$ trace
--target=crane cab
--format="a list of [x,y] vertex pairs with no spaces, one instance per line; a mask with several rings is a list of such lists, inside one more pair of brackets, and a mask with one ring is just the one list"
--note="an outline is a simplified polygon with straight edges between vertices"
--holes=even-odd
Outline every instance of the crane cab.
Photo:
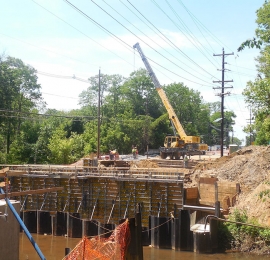
[[185,144],[186,143],[182,140],[181,140],[179,136],[166,136],[164,142],[164,147],[167,148],[183,148]]

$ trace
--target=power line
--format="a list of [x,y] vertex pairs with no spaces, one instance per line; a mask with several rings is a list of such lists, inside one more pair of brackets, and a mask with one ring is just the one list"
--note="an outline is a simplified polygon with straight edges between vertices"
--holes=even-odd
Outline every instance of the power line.
[[62,0],[68,4],[75,10],[83,16],[85,17],[97,26],[103,30],[114,38],[121,42],[125,47],[129,47],[126,49],[130,50],[131,47],[125,42],[120,38],[110,31],[103,26],[99,23],[93,19],[88,15],[81,10],[77,7],[71,3],[67,0]]
[[[191,18],[198,29],[201,33],[207,43],[212,51],[214,52],[214,48],[213,50],[212,46],[207,39],[203,33],[198,25],[198,22],[197,24],[196,20],[199,20],[189,11],[185,5],[181,2],[181,4]],[[195,20],[194,17],[195,17],[197,19]]]
[[[166,57],[146,42],[140,37],[134,33],[124,25],[115,18],[105,10],[102,7],[92,0],[91,0],[92,2],[108,15],[122,26],[131,33],[147,45],[157,53],[170,62],[184,71],[194,77],[204,82],[208,83],[208,82],[203,80],[195,75],[189,72],[183,68],[178,65],[174,62],[168,58]],[[212,75],[203,69],[206,72],[210,75],[212,76]],[[68,0],[64,0],[66,1]],[[114,33],[113,35],[115,35]],[[200,68],[202,68],[201,66]]]
[[[15,110],[1,109],[0,108],[0,112],[12,113],[16,113],[26,115],[31,115],[47,117],[54,117],[61,118],[74,119],[72,118],[79,119],[85,119],[83,118],[91,119],[95,119],[98,117],[96,116],[65,116],[59,115],[45,114],[39,113],[27,112]],[[2,114],[1,114],[1,116],[7,116]],[[18,117],[16,116],[11,116],[14,117]],[[11,117],[10,115],[9,117]]]
[[208,72],[203,69],[205,68],[203,68],[193,60],[181,50],[169,39],[150,21],[131,3],[129,2],[131,1],[127,0],[132,7],[147,21],[166,39],[178,50],[190,61],[197,66],[213,77],[215,77]]
[[76,77],[75,75],[71,76],[66,76],[53,74],[45,72],[39,71],[37,71],[37,73],[42,75],[56,78],[71,79],[77,80],[85,83],[91,83],[89,82],[91,81],[87,80],[80,78]]
[[[199,40],[197,39],[186,25],[179,16],[170,3],[166,0],[166,2],[171,10],[177,18],[182,24],[186,30],[186,31],[190,36],[192,40],[179,28],[178,24],[176,24],[166,12],[157,4],[155,0],[152,0],[164,14],[180,31],[184,33],[185,37],[189,40],[194,47],[198,49],[209,62],[216,68],[216,67],[213,63],[205,54],[200,48],[201,45],[203,47]],[[197,44],[194,44],[198,42],[199,43],[199,47]]]
[[[17,38],[9,36],[5,34],[1,34],[5,36],[16,40],[35,47],[40,49],[44,49],[45,51],[49,52],[74,60],[85,63],[90,64],[87,62],[76,59],[70,57],[53,51],[49,50],[45,48],[41,48],[41,47],[35,45]],[[104,48],[108,50],[107,48],[95,41],[87,35],[70,24],[64,20],[47,9],[34,1],[35,0],[30,0],[51,14],[71,27],[84,35],[88,38],[92,40]],[[183,77],[176,73],[175,73],[161,65],[151,59],[149,60],[151,60],[156,64],[162,68],[163,68],[169,72],[181,78],[186,79],[186,80],[199,85],[204,85],[204,84],[193,81]],[[113,53],[126,62],[130,65],[132,66],[134,65],[128,62],[118,55],[113,52],[111,53]],[[128,44],[124,42],[125,41],[121,41],[123,42],[126,44]],[[166,74],[163,74],[167,77],[169,77],[165,75]],[[120,37],[119,39],[121,40]],[[207,81],[206,83],[208,83]]]
[[221,45],[219,46],[224,46],[229,49],[231,48],[228,47],[215,36],[210,30],[195,17],[187,8],[183,3],[182,0],[177,0],[186,10],[190,15],[194,17],[197,22],[198,20],[199,25],[200,23],[204,29],[205,27],[205,30],[209,32],[209,34]]
[[50,50],[36,45],[22,40],[18,38],[11,36],[1,33],[0,33],[1,35],[5,35],[4,36],[12,39],[23,43],[34,47],[40,49],[45,50],[47,52],[59,55],[60,56],[73,60],[81,62],[81,63],[90,64],[90,63],[77,59],[73,58],[70,57]]
[[251,70],[257,72],[257,70],[253,69],[240,66],[228,63],[226,64],[240,68],[246,69],[247,70]]
[[70,97],[61,95],[53,94],[45,92],[42,92],[42,94],[53,96],[58,97],[71,99],[78,100],[79,98]]
[[[13,118],[17,118],[30,120],[34,120],[38,121],[43,119],[35,117],[30,117],[31,115],[41,117],[53,117],[58,118],[71,119],[74,121],[81,121],[84,119],[88,119],[88,121],[98,120],[97,119],[99,118],[96,116],[70,116],[58,115],[46,114],[38,113],[26,112],[15,110],[10,110],[0,109],[0,112],[12,114],[18,113],[16,114],[18,115],[8,115],[2,114],[0,113],[0,117]],[[103,120],[109,121],[113,123],[134,122],[145,122],[145,119],[130,119],[114,118],[102,117],[102,121]],[[22,116],[24,115],[28,115],[28,117],[26,116]]]
[[[99,27],[103,29],[108,33],[115,38],[116,38],[130,48],[132,48],[132,47],[128,45],[128,44],[113,33],[104,27],[89,16],[81,10],[67,0],[62,0],[67,3],[78,12],[85,17],[93,22]],[[148,44],[146,43],[148,46],[164,58],[166,59],[189,74],[198,79],[208,84],[210,83],[197,77],[179,66],[163,55]],[[175,73],[161,65],[156,62],[155,62],[157,65],[176,75],[180,77],[196,84],[202,85],[202,84],[188,79],[179,75],[180,74]],[[92,1],[94,3],[98,6],[96,3]],[[129,31],[132,33],[130,30]],[[136,36],[135,33],[134,35]],[[152,61],[154,62],[153,59]]]
[[78,32],[85,36],[92,41],[103,48],[107,50],[115,55],[119,58],[123,60],[130,65],[133,66],[132,64],[124,59],[116,53],[112,51],[108,48],[104,46],[92,38],[88,35],[83,32],[75,27],[58,16],[52,12],[35,1],[34,0],[30,0],[48,12],[52,15],[66,24]]
[[[159,46],[162,49],[168,54],[179,61],[180,62],[182,63],[189,68],[192,69],[189,65],[186,64],[174,55],[172,54],[161,46],[158,42],[155,41],[145,33],[139,28],[132,23],[121,14],[114,8],[104,0],[102,1],[107,5],[113,10],[127,22],[130,24],[139,31],[146,37],[155,44]],[[200,73],[199,74],[205,77],[206,76]]]

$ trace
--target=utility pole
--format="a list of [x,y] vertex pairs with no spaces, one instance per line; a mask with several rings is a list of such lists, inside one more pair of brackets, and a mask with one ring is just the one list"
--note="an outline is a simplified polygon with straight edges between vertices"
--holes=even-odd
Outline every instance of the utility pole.
[[99,70],[99,79],[98,83],[99,81],[98,85],[99,83],[98,87],[99,85],[98,92],[98,123],[97,132],[98,130],[97,137],[97,159],[99,159],[100,153],[100,90],[101,90],[100,69]]
[[226,82],[233,82],[233,80],[224,80],[225,68],[225,64],[227,64],[225,61],[225,56],[229,55],[233,55],[234,53],[225,54],[224,49],[223,47],[222,52],[222,54],[213,54],[213,56],[222,56],[222,80],[220,81],[213,81],[213,83],[221,83],[221,87],[213,88],[216,89],[221,89],[221,93],[219,94],[217,94],[221,96],[221,158],[223,155],[223,148],[224,130],[224,96],[228,94],[230,94],[230,92],[225,93],[224,90],[226,88],[232,88],[232,86],[230,87],[225,87],[224,84]]

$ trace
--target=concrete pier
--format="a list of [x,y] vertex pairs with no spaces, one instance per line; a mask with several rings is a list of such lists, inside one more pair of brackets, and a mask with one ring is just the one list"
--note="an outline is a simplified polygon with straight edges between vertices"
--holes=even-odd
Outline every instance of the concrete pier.
[[[5,259],[19,259],[19,236],[20,226],[18,222],[9,208],[8,207],[6,212],[6,204],[5,200],[0,200],[0,231],[1,229],[0,236],[1,245],[0,248],[0,259],[3,255]],[[11,202],[18,213],[19,213],[20,207],[20,203],[17,201],[11,201]],[[7,211],[7,216],[5,217],[4,215]]]

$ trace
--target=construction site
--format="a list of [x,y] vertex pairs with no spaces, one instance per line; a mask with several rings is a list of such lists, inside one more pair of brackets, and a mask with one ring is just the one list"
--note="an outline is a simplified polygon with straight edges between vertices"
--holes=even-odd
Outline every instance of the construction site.
[[[119,155],[116,151],[110,151],[110,155],[100,156],[98,144],[98,154],[87,156],[70,165],[1,165],[0,176],[3,180],[1,199],[18,201],[20,218],[25,226],[24,231],[40,234],[49,234],[74,238],[82,238],[80,255],[84,255],[87,242],[88,256],[95,252],[99,257],[107,255],[102,249],[96,249],[99,238],[106,238],[101,248],[111,242],[115,247],[110,249],[110,260],[119,250],[122,260],[125,252],[129,259],[142,259],[142,246],[151,246],[156,248],[203,253],[214,253],[219,249],[218,236],[218,221],[226,220],[228,215],[235,209],[245,212],[250,219],[254,218],[262,225],[270,225],[269,198],[270,184],[270,147],[249,146],[239,150],[237,146],[231,146],[229,150],[225,150],[221,141],[221,151],[209,151],[208,145],[202,142],[200,136],[187,135],[157,78],[137,42],[132,48],[137,49],[167,112],[173,127],[174,135],[166,135],[163,146],[158,148],[158,156],[139,156],[136,147],[132,147],[132,155]],[[84,237],[99,237],[94,242]],[[252,209],[252,205],[256,205],[256,209]],[[115,242],[119,239],[122,243]]]
[[[270,147],[248,146],[227,156],[219,157],[218,153],[210,152],[203,156],[192,156],[188,163],[188,167],[184,168],[184,160],[163,160],[158,156],[150,159],[120,160],[99,160],[85,158],[72,165],[2,165],[1,176],[5,181],[2,185],[7,193],[0,198],[9,198],[20,202],[20,215],[28,229],[32,233],[81,238],[85,236],[99,236],[115,229],[121,219],[133,218],[138,211],[141,215],[142,245],[150,245],[154,247],[199,252],[214,252],[218,245],[211,238],[211,227],[208,216],[215,215],[224,218],[232,211],[236,209],[245,210],[250,218],[256,218],[261,225],[270,226],[269,196],[267,195],[270,188]],[[210,244],[201,246],[200,232],[209,232]],[[168,225],[161,223],[175,223]],[[177,222],[180,227],[175,227]]]

